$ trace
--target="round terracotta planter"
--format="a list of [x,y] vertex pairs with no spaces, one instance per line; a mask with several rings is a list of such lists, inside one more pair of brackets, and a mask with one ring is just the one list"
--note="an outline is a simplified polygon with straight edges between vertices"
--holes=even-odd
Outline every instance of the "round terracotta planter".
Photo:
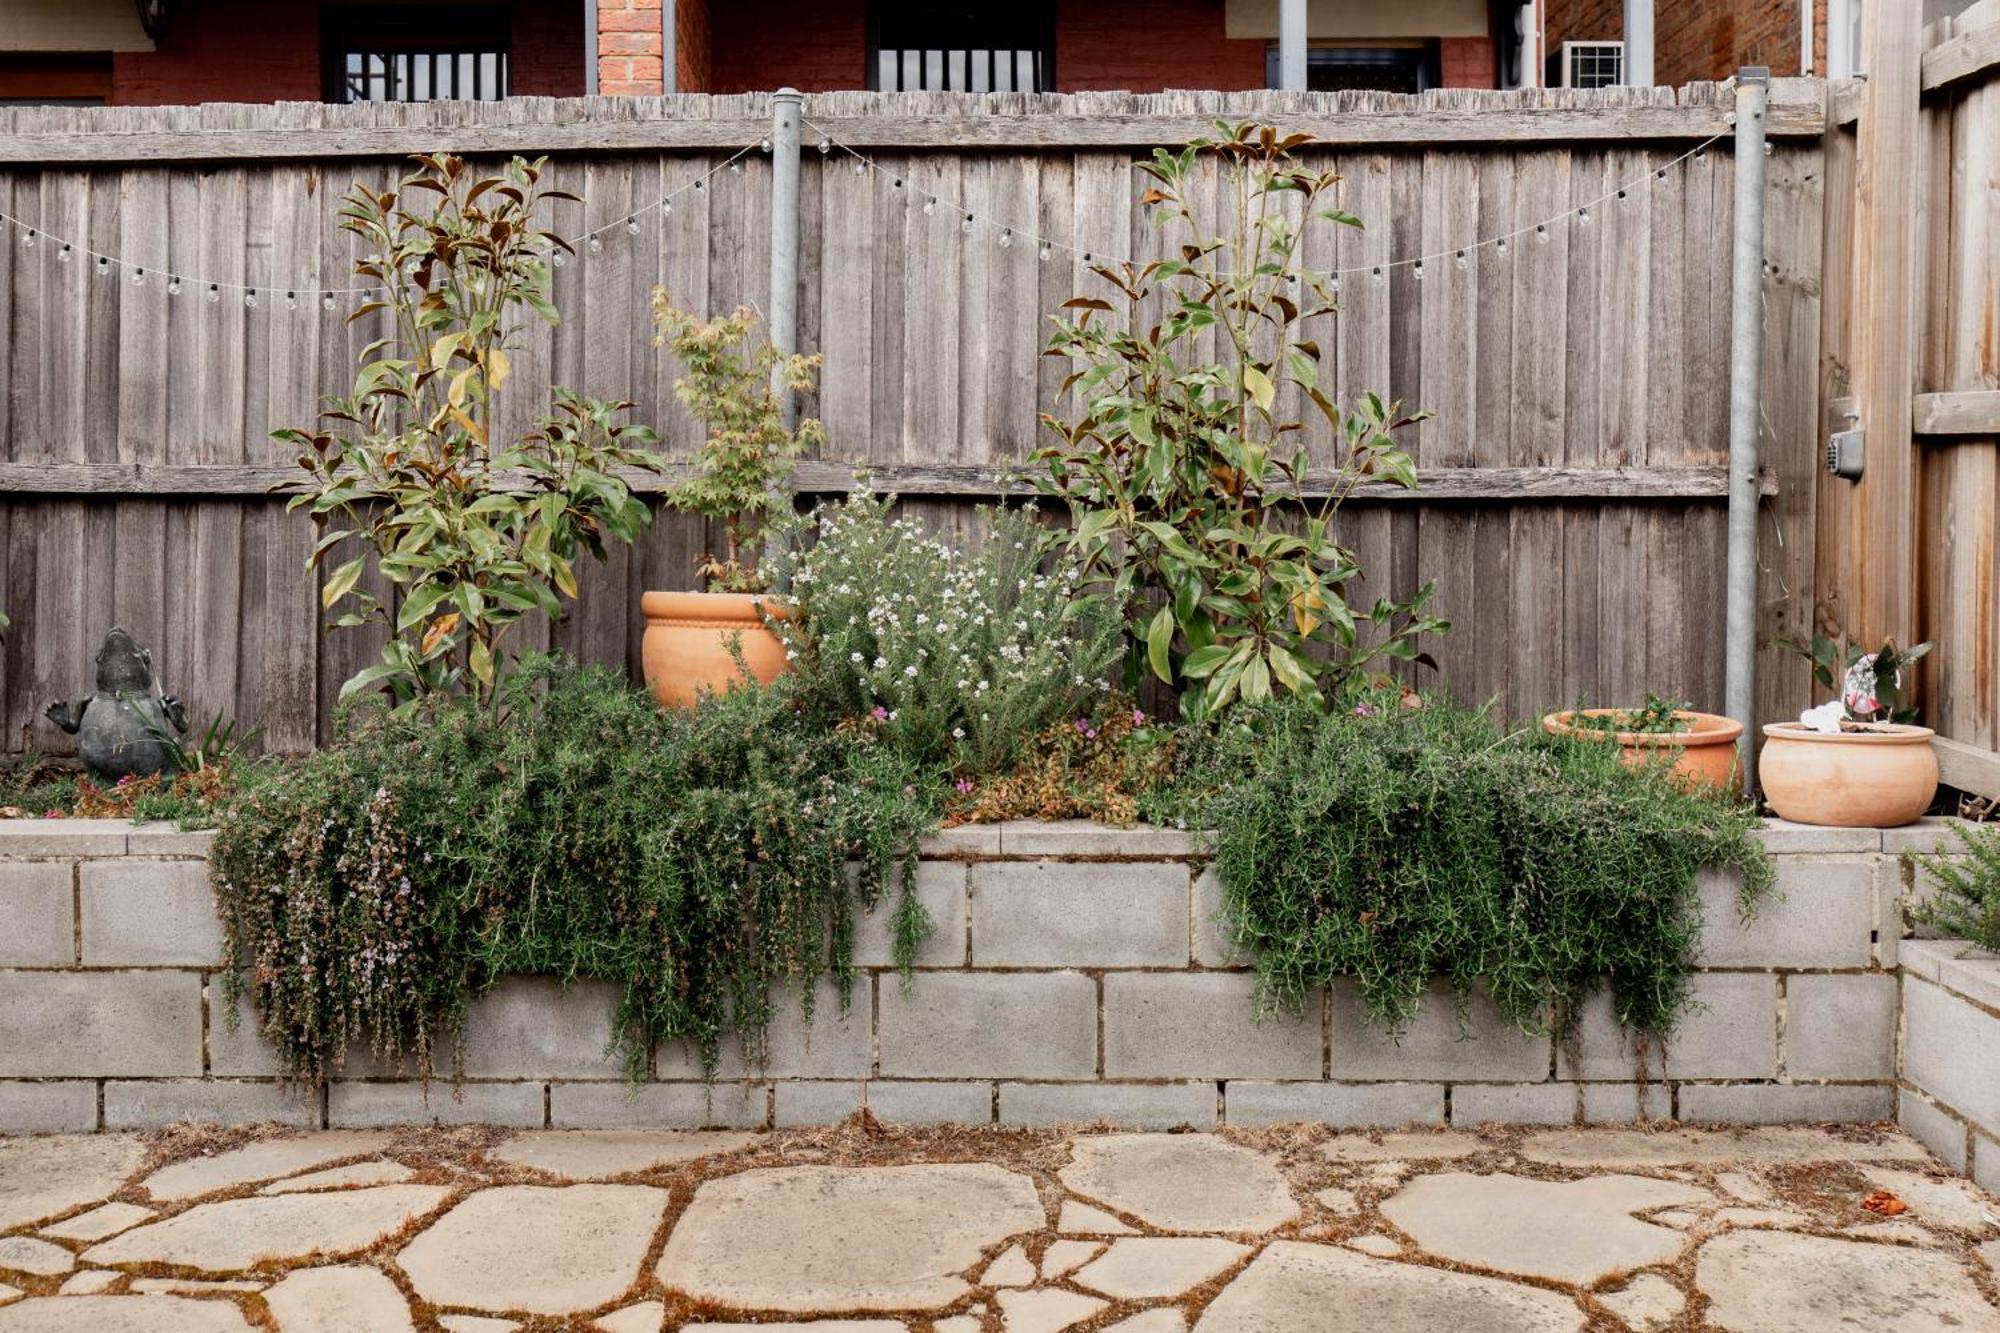
[[1929,727],[1899,724],[1872,724],[1869,730],[1821,734],[1795,722],[1766,724],[1758,768],[1760,782],[1771,809],[1782,818],[1800,823],[1844,827],[1893,827],[1913,822],[1924,814],[1933,800],[1940,776]]
[[[1719,715],[1690,711],[1675,712],[1674,716],[1689,723],[1686,730],[1673,733],[1606,732],[1576,728],[1571,721],[1579,710],[1565,710],[1547,715],[1542,724],[1548,734],[1614,742],[1620,747],[1621,761],[1634,767],[1670,762],[1673,775],[1685,785],[1733,790],[1741,785],[1735,744],[1744,730],[1741,723]],[[1630,710],[1601,708],[1581,710],[1582,715],[1592,717],[1626,713]]]
[[721,692],[742,683],[742,673],[730,651],[730,640],[740,638],[744,664],[758,681],[768,684],[787,668],[783,642],[766,625],[760,611],[781,619],[790,613],[785,605],[762,595],[649,591],[642,594],[641,609],[647,622],[642,641],[642,659],[647,688],[666,707],[690,708],[702,692]]

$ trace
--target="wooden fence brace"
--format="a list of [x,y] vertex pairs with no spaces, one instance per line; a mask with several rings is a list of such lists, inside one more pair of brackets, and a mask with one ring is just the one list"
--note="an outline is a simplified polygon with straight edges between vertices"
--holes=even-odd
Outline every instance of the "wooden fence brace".
[[1760,371],[1762,352],[1762,288],[1764,256],[1765,112],[1770,73],[1766,67],[1743,67],[1736,75],[1729,453],[1725,645],[1725,712],[1744,726],[1739,756],[1745,791],[1755,790],[1755,664],[1757,645],[1757,613],[1759,489],[1757,463],[1760,420]]

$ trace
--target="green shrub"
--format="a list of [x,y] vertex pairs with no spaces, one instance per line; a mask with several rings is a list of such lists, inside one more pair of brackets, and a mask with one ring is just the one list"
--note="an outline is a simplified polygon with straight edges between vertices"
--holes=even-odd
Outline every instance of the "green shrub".
[[1546,737],[1533,728],[1506,733],[1489,716],[1436,702],[1406,709],[1392,691],[1327,714],[1298,703],[1275,704],[1235,723],[1182,772],[1188,821],[1214,830],[1214,852],[1236,941],[1254,955],[1264,1005],[1297,1008],[1309,991],[1352,976],[1371,1016],[1398,1029],[1412,1018],[1428,982],[1447,978],[1463,1002],[1477,984],[1490,990],[1506,1020],[1528,1031],[1569,1030],[1586,995],[1608,977],[1618,1020],[1625,1026],[1665,1036],[1684,1007],[1701,920],[1695,877],[1704,866],[1740,869],[1746,912],[1771,879],[1751,808],[1681,791],[1665,774],[1623,767],[1612,747]]
[[851,721],[921,764],[939,766],[964,779],[1010,770],[1034,737],[1053,724],[1092,714],[1107,698],[1106,674],[1121,651],[1119,616],[1101,599],[1080,594],[1078,562],[1027,510],[981,510],[991,529],[980,548],[968,551],[929,534],[914,519],[889,520],[894,499],[858,492],[816,512],[811,543],[795,542],[772,563],[797,604],[798,621],[777,625],[792,655],[793,672],[777,685],[830,725]]
[[1970,831],[1961,825],[1952,827],[1958,846],[1953,852],[1924,855],[1905,853],[1905,862],[1928,875],[1935,894],[1916,911],[1918,921],[1989,951],[2000,951],[2000,828],[1984,825]]
[[[250,781],[224,807],[212,862],[230,950],[245,974],[224,973],[228,990],[248,989],[292,1079],[319,1081],[356,1041],[428,1073],[453,1040],[466,1005],[507,971],[609,980],[621,987],[614,1046],[632,1077],[642,1077],[656,1042],[687,1038],[712,1069],[722,1038],[733,1033],[755,1055],[782,981],[830,972],[847,980],[856,911],[878,902],[894,861],[910,857],[935,816],[908,764],[891,748],[813,726],[777,692],[744,687],[686,712],[664,711],[615,673],[527,657],[504,686],[509,696],[501,719],[462,699],[427,721],[373,710],[351,722],[337,745]],[[899,957],[908,960],[928,924],[906,891],[894,912]]]

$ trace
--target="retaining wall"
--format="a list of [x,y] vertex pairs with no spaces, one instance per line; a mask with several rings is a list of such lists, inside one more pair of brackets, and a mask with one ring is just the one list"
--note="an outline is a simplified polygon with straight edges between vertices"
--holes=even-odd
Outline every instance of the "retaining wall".
[[[527,1126],[782,1125],[836,1121],[866,1102],[883,1120],[1022,1124],[1103,1119],[1135,1127],[1314,1120],[1337,1124],[1618,1121],[1671,1116],[1694,1121],[1877,1120],[1896,1112],[1899,984],[1907,892],[1895,852],[1939,837],[1935,825],[1888,832],[1768,826],[1781,892],[1747,927],[1737,919],[1734,884],[1719,874],[1702,885],[1708,920],[1693,1011],[1667,1050],[1636,1053],[1599,998],[1570,1043],[1509,1030],[1488,1002],[1474,1003],[1464,1038],[1447,994],[1435,994],[1399,1043],[1365,1022],[1349,985],[1315,996],[1302,1017],[1256,1020],[1249,972],[1230,956],[1216,920],[1220,889],[1184,834],[1026,822],[953,830],[928,846],[916,889],[938,925],[907,985],[892,967],[884,912],[863,923],[853,1006],[843,1014],[827,982],[811,1027],[786,1003],[760,1068],[728,1049],[717,1080],[705,1084],[687,1051],[660,1049],[650,1080],[633,1087],[603,1054],[611,1037],[612,988],[512,976],[470,1012],[463,1085],[423,1084],[357,1056],[332,1084],[296,1096],[279,1088],[275,1061],[248,1019],[233,1032],[220,1008],[220,934],[206,877],[207,836],[110,821],[0,821],[0,1131],[116,1129],[195,1119],[340,1126],[473,1121]],[[2000,1096],[1956,1113],[2000,1133]]]
[[1957,940],[1908,940],[1902,945],[1902,1077],[1897,1117],[1902,1126],[1960,1172],[1971,1176],[1987,1190],[2000,1194],[2000,955],[1980,952]]

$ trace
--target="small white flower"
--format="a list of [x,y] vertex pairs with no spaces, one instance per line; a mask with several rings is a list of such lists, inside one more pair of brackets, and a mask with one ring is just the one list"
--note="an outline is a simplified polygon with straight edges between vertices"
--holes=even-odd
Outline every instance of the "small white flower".
[[907,665],[904,671],[905,677],[914,678],[918,675],[918,668],[915,664]]
[[856,651],[851,653],[849,659],[851,663],[858,664],[862,663],[864,659],[860,652]]
[[965,735],[963,727],[958,727],[953,730],[952,734],[954,739],[962,740]]

